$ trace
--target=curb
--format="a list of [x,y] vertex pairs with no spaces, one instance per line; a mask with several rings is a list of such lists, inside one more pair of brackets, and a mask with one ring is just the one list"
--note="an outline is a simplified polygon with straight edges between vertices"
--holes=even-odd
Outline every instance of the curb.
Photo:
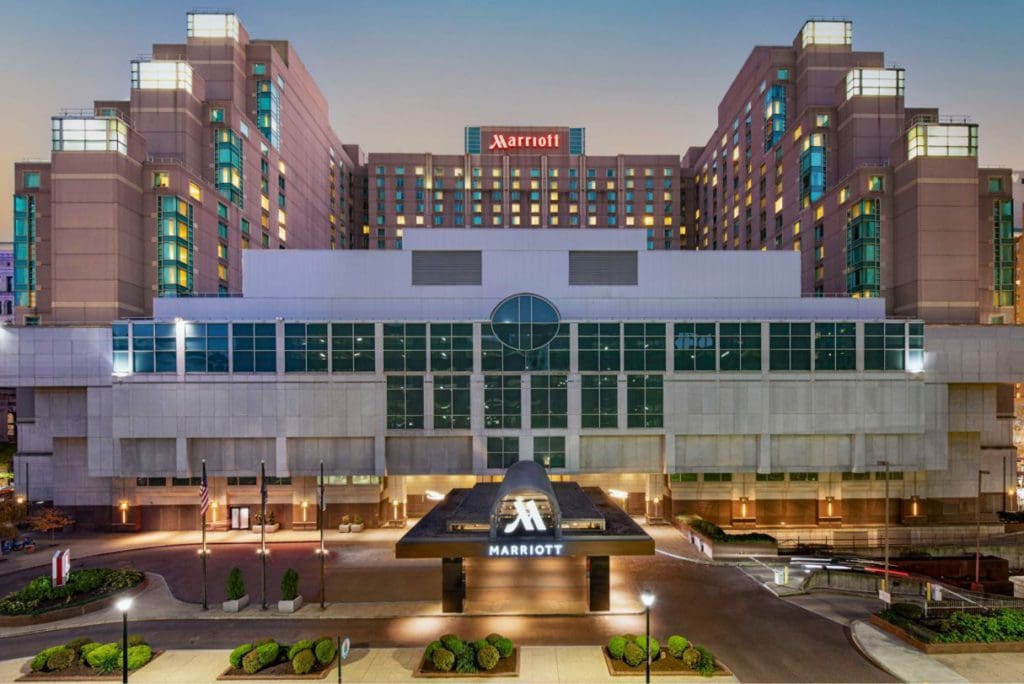
[[898,675],[889,668],[881,661],[871,655],[863,646],[856,635],[855,625],[862,624],[868,627],[874,628],[867,620],[853,620],[848,628],[849,636],[851,642],[859,653],[867,660],[883,671],[900,681],[902,681]]

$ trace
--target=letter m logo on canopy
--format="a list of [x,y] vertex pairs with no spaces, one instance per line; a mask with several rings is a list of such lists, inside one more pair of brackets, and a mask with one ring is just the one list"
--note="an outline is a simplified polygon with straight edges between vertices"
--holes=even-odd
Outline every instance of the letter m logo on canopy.
[[504,529],[504,534],[510,534],[515,532],[521,524],[525,532],[538,531],[542,532],[546,530],[546,527],[537,506],[536,502],[532,500],[524,502],[520,499],[516,499],[513,505],[518,516],[507,524]]

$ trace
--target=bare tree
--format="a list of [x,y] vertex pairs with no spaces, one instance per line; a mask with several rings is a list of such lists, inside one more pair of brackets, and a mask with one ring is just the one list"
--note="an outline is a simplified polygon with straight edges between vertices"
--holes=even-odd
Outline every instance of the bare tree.
[[51,545],[55,544],[54,535],[55,531],[68,526],[74,523],[74,519],[60,508],[52,507],[47,507],[40,510],[28,518],[29,525],[33,530],[44,533],[49,532],[51,535]]

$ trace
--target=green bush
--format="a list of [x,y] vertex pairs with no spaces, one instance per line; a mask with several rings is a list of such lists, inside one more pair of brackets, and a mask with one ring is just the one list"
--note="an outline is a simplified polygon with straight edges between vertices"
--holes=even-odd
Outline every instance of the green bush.
[[254,647],[258,647],[265,644],[272,643],[276,643],[275,639],[271,637],[264,637],[254,640],[252,643]]
[[496,666],[500,659],[500,655],[495,647],[491,645],[485,645],[477,650],[477,663],[482,670],[486,671],[490,671]]
[[716,666],[714,657],[709,650],[702,646],[695,646],[696,649],[700,655],[700,660],[696,668],[697,672],[703,676],[710,677],[715,673]]
[[933,640],[937,642],[948,643],[977,642],[987,643],[1024,640],[1024,611],[1019,610],[1001,609],[993,611],[990,615],[977,615],[960,612],[954,613],[940,625],[939,632]]
[[667,641],[667,647],[671,655],[676,658],[681,658],[683,653],[689,644],[687,639],[679,635],[671,635]]
[[689,668],[695,670],[699,667],[701,659],[701,653],[694,646],[690,646],[683,651],[682,658],[684,665]]
[[229,656],[229,662],[232,668],[242,669],[242,661],[244,657],[253,650],[254,646],[250,643],[246,643],[238,646],[232,650]]
[[475,641],[471,644],[474,650],[478,652],[482,648],[491,644],[485,639],[480,639]]
[[143,643],[132,646],[129,646],[127,654],[128,656],[128,670],[134,670],[140,668],[149,662],[153,656],[152,649],[147,645]]
[[891,610],[901,617],[911,620],[920,620],[923,616],[923,609],[915,604],[905,603],[896,603],[891,606]]
[[623,636],[614,636],[609,641],[608,646],[608,650],[611,657],[617,660],[623,660],[623,654],[627,641]]
[[67,647],[61,645],[46,648],[37,654],[30,662],[30,669],[33,671],[44,671],[49,658],[54,654]]
[[259,653],[255,650],[252,650],[243,657],[242,662],[242,669],[249,674],[254,674],[259,671],[262,667]]
[[102,644],[95,642],[91,642],[81,646],[79,653],[82,664],[87,664],[87,655],[92,651],[102,646]]
[[645,654],[643,650],[634,640],[625,645],[623,653],[623,660],[632,667],[636,667],[644,662]]
[[445,648],[450,651],[457,657],[461,655],[467,648],[465,642],[455,635],[453,634],[446,634],[439,638]]
[[288,660],[293,660],[298,653],[307,649],[312,650],[314,643],[310,640],[300,640],[290,647],[287,652],[288,656]]
[[356,514],[353,518],[353,524],[357,525],[361,525],[365,523],[362,517]]
[[128,637],[128,644],[129,648],[133,646],[148,645],[145,639],[142,635],[134,634],[130,634]]
[[504,658],[510,657],[513,651],[514,647],[512,640],[504,637],[499,637],[493,644],[498,651],[500,656]]
[[424,652],[424,658],[427,660],[431,660],[433,654],[437,649],[443,647],[440,641],[435,640],[429,644],[426,648]]
[[68,604],[74,603],[87,595],[91,598],[99,598],[114,592],[137,585],[143,580],[143,574],[135,570],[127,569],[94,568],[71,571],[68,581],[63,587],[52,587],[49,576],[43,575],[36,577],[19,590],[8,594],[0,600],[0,614],[9,615],[19,615],[34,614],[50,607],[56,608]]
[[260,669],[273,664],[277,661],[282,649],[278,643],[274,642],[270,642],[256,647],[254,651],[259,654],[261,664]]
[[478,671],[476,663],[475,653],[471,647],[465,646],[463,651],[456,656],[455,672],[460,673],[474,673]]
[[103,663],[107,662],[110,658],[112,654],[119,658],[120,656],[120,649],[117,643],[112,642],[101,645],[97,648],[90,650],[85,656],[87,664],[96,669],[101,669]]
[[455,664],[455,655],[449,650],[442,647],[434,651],[431,661],[436,669],[442,672],[447,672],[451,671]]
[[233,567],[229,572],[227,583],[227,595],[229,600],[239,600],[246,594],[242,572],[239,567]]
[[82,647],[89,643],[93,643],[93,639],[86,637],[77,637],[66,643],[65,646],[75,652],[77,655],[81,653]]
[[303,675],[309,673],[313,668],[317,662],[316,657],[311,649],[307,648],[298,652],[291,660],[294,672],[298,675]]
[[337,650],[335,643],[333,638],[328,637],[320,639],[315,643],[314,652],[317,659],[322,665],[327,665],[334,660]]
[[76,661],[76,655],[74,650],[66,647],[63,647],[50,655],[46,662],[46,671],[58,671],[66,669],[72,666]]
[[649,649],[652,661],[657,659],[660,653],[660,644],[656,639],[651,638],[649,644],[646,637],[640,636],[635,639],[635,643],[643,649],[645,657],[646,658]]
[[294,600],[298,595],[298,587],[299,577],[297,572],[293,569],[289,568],[284,574],[281,581],[281,589],[282,599],[286,601]]
[[485,640],[490,644],[494,645],[497,640],[504,638],[503,636],[497,633],[492,633],[488,635]]

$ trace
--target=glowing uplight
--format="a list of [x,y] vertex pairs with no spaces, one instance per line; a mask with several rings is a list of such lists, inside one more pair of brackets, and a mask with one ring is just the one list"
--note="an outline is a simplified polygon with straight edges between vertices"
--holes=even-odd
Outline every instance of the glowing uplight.
[[445,496],[441,493],[433,490],[426,490],[425,495],[428,500],[433,501],[440,501],[444,500]]

